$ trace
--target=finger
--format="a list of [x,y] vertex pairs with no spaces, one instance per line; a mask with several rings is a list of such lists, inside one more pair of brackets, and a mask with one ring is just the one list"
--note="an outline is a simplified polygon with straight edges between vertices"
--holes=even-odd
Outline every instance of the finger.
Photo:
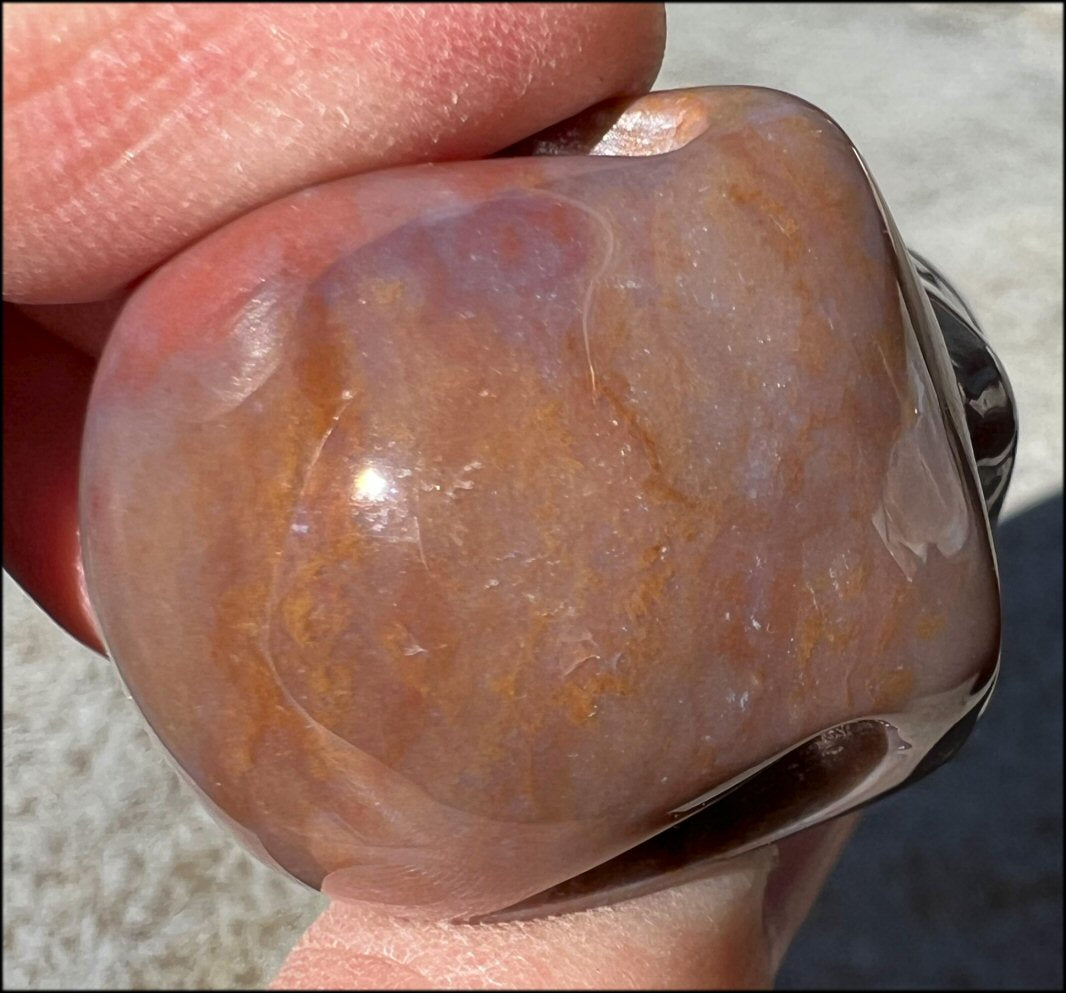
[[98,358],[114,324],[130,294],[125,292],[107,299],[85,303],[67,304],[23,305],[17,308],[38,327],[55,335],[86,355]]
[[11,305],[4,304],[3,420],[3,565],[59,624],[91,648],[102,651],[85,588],[79,548],[77,483],[81,436],[95,362],[71,345],[45,332]]
[[668,989],[761,988],[769,984],[768,955],[762,929],[760,892],[771,864],[762,853],[739,866],[710,878],[603,908],[529,922],[483,925],[413,924],[376,915],[351,905],[332,903],[295,948],[272,986],[277,989],[576,989]]
[[[664,42],[661,9],[642,5],[478,7],[359,5],[326,10],[325,5],[253,7],[80,5],[5,6],[5,213],[5,295],[32,300],[84,300],[106,295],[231,215],[293,188],[340,173],[418,159],[481,154],[610,93],[647,86],[657,68]],[[5,378],[15,384],[5,405],[5,563],[43,607],[78,638],[98,648],[84,595],[77,538],[77,451],[92,368],[57,342],[30,343],[25,332],[44,326],[89,355],[99,355],[124,293],[98,303],[26,307],[5,354]],[[291,140],[279,141],[270,121],[291,121],[311,103],[331,112],[312,116]],[[245,85],[230,89],[221,84],[233,65],[244,65]],[[41,126],[52,129],[53,142],[36,141]]]
[[196,4],[5,5],[4,9],[4,183],[5,297],[25,303],[62,303],[101,299],[237,214],[307,185],[348,174],[405,162],[482,157],[610,95],[638,91],[651,84],[661,59],[665,30],[660,4]]
[[810,830],[782,845],[779,853],[770,848],[731,861],[706,878],[604,908],[528,922],[486,925],[415,924],[385,917],[352,905],[333,903],[303,937],[284,964],[272,987],[278,989],[735,989],[767,987],[772,981],[775,969],[846,841],[854,819],[846,818]]

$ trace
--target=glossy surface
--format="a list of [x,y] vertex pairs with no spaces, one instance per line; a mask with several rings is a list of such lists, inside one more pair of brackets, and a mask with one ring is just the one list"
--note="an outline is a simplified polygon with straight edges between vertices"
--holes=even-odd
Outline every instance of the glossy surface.
[[987,509],[993,524],[997,521],[1013,472],[1018,442],[1018,427],[1015,401],[1010,382],[1000,361],[987,342],[974,315],[945,276],[926,259],[911,250],[910,256],[931,305],[946,345],[962,400],[966,423],[966,434],[970,440]]
[[947,354],[906,257],[848,140],[810,105],[774,91],[725,88],[653,96],[638,104],[599,153],[674,147],[651,157],[556,156],[398,169],[317,187],[245,216],[169,263],[137,292],[117,326],[94,388],[83,466],[83,536],[88,582],[108,647],[149,722],[186,774],[254,849],[298,878],[339,895],[442,918],[487,913],[525,899],[648,839],[713,790],[827,728],[876,715],[928,714],[946,732],[987,687],[998,655],[998,597],[986,520]]

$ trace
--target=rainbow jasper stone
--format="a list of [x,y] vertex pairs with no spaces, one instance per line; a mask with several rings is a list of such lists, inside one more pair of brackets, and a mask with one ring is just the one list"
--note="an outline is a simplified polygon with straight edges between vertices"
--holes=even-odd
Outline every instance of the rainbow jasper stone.
[[[89,590],[108,649],[151,728],[212,809],[262,858],[325,893],[430,918],[470,918],[524,903],[591,871],[601,899],[627,852],[668,853],[670,831],[686,830],[688,864],[764,841],[870,798],[892,762],[918,761],[977,706],[996,672],[1000,630],[998,588],[986,508],[950,356],[913,266],[851,142],[826,114],[783,92],[729,86],[658,94],[586,114],[500,159],[390,169],[309,188],[240,218],[167,263],[139,288],[114,329],[92,394],[82,478],[82,533]],[[725,789],[805,743],[798,757],[832,773],[813,798],[797,792],[797,775],[763,778],[759,811],[715,806]],[[684,868],[644,857],[643,886]]]

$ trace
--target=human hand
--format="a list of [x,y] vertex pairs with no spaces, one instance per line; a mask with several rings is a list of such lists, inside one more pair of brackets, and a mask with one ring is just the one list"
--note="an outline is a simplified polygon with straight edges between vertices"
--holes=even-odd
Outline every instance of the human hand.
[[[82,420],[93,364],[130,284],[194,240],[247,209],[324,179],[399,163],[483,156],[603,98],[648,87],[662,55],[661,13],[642,7],[341,8],[101,7],[8,8],[5,231],[10,249],[4,295],[23,306],[9,311],[5,374],[5,563],[51,613],[82,640],[100,646],[79,577],[75,476]],[[836,824],[784,845],[781,864],[770,850],[735,862],[712,878],[604,910],[528,924],[485,927],[414,926],[336,905],[315,925],[278,980],[287,985],[436,986],[733,986],[765,983],[842,842],[847,827]],[[772,871],[769,921],[774,940],[765,935],[763,888]],[[40,132],[56,134],[54,143],[34,144]]]

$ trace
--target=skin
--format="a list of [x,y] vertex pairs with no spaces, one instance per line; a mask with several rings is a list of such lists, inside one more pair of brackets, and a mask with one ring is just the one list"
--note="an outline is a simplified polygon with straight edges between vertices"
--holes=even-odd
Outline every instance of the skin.
[[[4,7],[4,483],[4,566],[74,637],[101,651],[81,573],[76,491],[81,429],[95,363],[125,296],[145,274],[202,236],[255,206],[326,179],[404,163],[482,158],[606,98],[647,91],[659,69],[665,38],[664,13],[659,5],[326,5],[11,4]],[[728,864],[709,877],[608,908],[527,923],[467,926],[413,924],[335,903],[309,930],[282,968],[278,988],[735,988],[767,985],[846,839],[851,823],[843,820]]]

